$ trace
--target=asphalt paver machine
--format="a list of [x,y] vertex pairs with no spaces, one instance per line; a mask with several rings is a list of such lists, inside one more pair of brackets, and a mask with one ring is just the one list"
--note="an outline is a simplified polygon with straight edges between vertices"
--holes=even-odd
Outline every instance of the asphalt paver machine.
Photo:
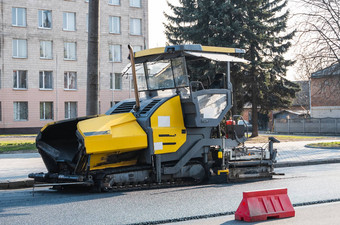
[[[267,147],[247,147],[243,144],[247,138],[246,126],[233,123],[227,125],[227,135],[212,135],[232,106],[232,86],[230,80],[230,63],[248,63],[243,59],[234,56],[244,53],[242,49],[193,45],[179,45],[145,50],[134,53],[130,50],[131,64],[126,67],[125,72],[126,76],[133,75],[135,84],[135,98],[122,101],[116,104],[104,114],[60,121],[51,123],[42,128],[36,139],[36,146],[49,172],[28,174],[34,181],[55,185],[79,184],[93,187],[99,190],[108,190],[116,187],[170,184],[186,181],[200,182],[213,176],[224,176],[227,181],[240,180],[252,178],[272,178],[276,154],[273,144],[278,141],[274,138],[270,138]],[[190,67],[207,61],[224,65],[225,71],[225,87],[205,88],[201,82],[193,81]]]

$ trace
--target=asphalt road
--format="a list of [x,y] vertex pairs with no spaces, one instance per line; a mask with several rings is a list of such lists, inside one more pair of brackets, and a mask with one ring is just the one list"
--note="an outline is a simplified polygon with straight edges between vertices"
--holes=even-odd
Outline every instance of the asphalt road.
[[276,169],[276,172],[285,172],[285,176],[265,181],[230,184],[214,184],[186,187],[151,190],[111,193],[85,193],[60,192],[43,188],[37,189],[32,197],[32,189],[10,190],[0,191],[0,224],[125,224],[166,220],[203,215],[231,212],[236,210],[242,198],[242,192],[247,191],[280,188],[288,188],[288,194],[293,204],[298,203],[336,199],[340,199],[340,164],[328,164],[324,165],[296,167]]

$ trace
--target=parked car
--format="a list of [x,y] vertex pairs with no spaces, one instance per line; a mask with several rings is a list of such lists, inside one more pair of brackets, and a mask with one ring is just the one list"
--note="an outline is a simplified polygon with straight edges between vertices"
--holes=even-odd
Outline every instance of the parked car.
[[251,125],[248,121],[244,120],[239,120],[238,123],[238,125],[243,125],[247,128],[245,129],[249,129],[247,130],[251,132],[252,130],[252,123]]

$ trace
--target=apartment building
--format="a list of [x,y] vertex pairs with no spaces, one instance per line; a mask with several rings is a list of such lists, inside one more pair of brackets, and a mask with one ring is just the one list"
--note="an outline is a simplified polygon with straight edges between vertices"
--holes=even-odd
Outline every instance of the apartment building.
[[[32,1],[22,0],[1,0],[0,5],[1,14],[0,23],[1,27],[0,54],[0,133],[15,133],[25,130],[35,132],[49,122],[82,116],[86,114],[87,45],[88,33],[88,0],[36,0]],[[116,102],[134,96],[131,92],[131,77],[121,75],[122,70],[128,62],[128,44],[132,45],[135,51],[147,48],[148,38],[148,0],[100,0],[100,94],[99,98],[100,113],[104,113]]]

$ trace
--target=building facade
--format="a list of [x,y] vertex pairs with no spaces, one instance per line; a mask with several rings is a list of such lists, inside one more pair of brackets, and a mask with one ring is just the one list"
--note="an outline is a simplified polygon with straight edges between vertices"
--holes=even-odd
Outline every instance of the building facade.
[[[0,23],[1,27],[0,74],[0,133],[9,133],[18,132],[24,128],[36,131],[49,122],[82,116],[86,114],[87,47],[88,31],[88,0],[58,0],[54,1],[44,0],[27,1],[23,0],[1,0],[1,13]],[[122,76],[121,72],[128,62],[128,44],[132,45],[135,51],[147,48],[148,38],[148,0],[100,0],[100,75],[100,92],[99,99],[100,113],[104,113],[116,102],[134,96],[131,92],[131,77]]]
[[340,64],[336,64],[322,70],[316,72],[311,75],[311,116],[314,118],[340,118]]

